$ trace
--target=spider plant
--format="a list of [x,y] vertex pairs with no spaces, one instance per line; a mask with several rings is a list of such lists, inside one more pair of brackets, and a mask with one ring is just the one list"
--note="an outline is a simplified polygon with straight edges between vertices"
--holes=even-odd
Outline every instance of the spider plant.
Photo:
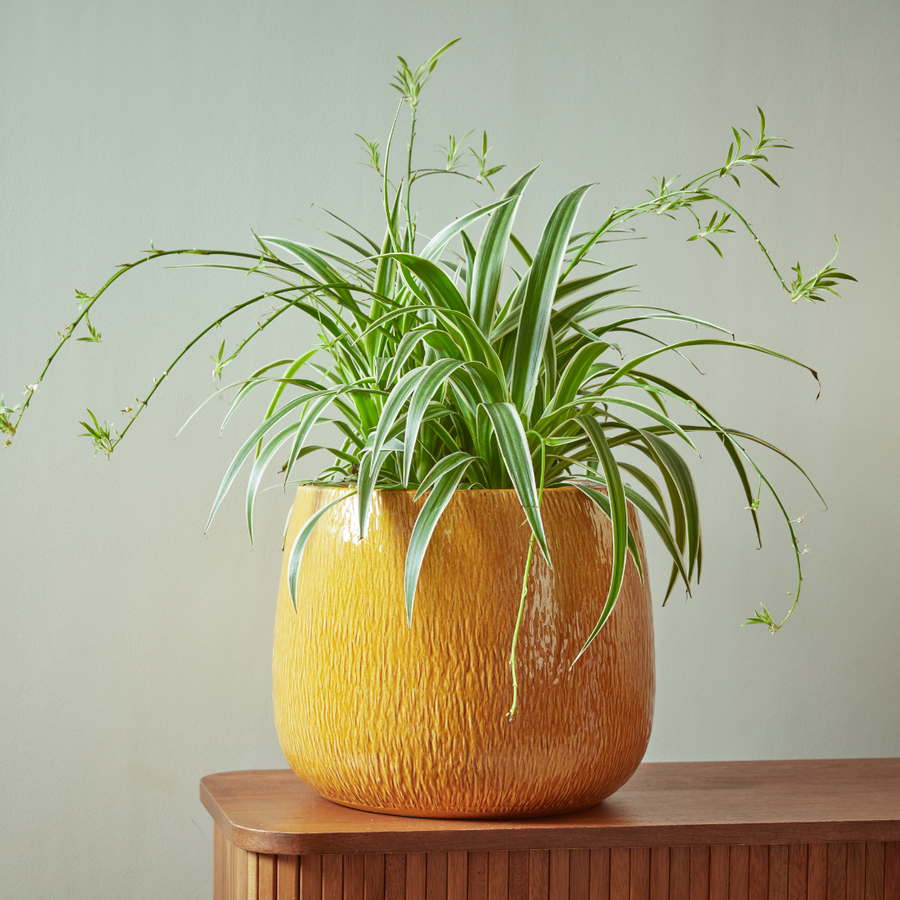
[[[572,484],[600,507],[612,523],[614,553],[609,593],[581,654],[608,620],[619,594],[629,553],[640,571],[640,559],[627,520],[626,503],[632,501],[661,540],[672,562],[666,598],[680,579],[687,590],[701,571],[703,545],[698,497],[689,465],[697,433],[715,434],[741,485],[759,538],[757,510],[764,486],[782,513],[796,560],[797,585],[791,608],[779,623],[764,606],[746,620],[777,631],[797,606],[802,581],[801,552],[792,520],[749,450],[759,446],[791,459],[761,438],[725,424],[695,397],[654,370],[657,360],[701,346],[761,354],[817,373],[784,353],[738,340],[724,328],[672,309],[630,302],[621,274],[629,267],[608,268],[593,256],[598,246],[631,232],[634,220],[651,213],[686,219],[696,228],[687,240],[707,242],[721,257],[720,238],[736,229],[754,240],[790,301],[822,302],[848,276],[829,263],[806,278],[797,264],[792,281],[784,278],[749,222],[715,186],[748,172],[775,182],[767,167],[769,153],[789,146],[768,133],[761,109],[758,136],[734,128],[724,160],[691,180],[661,178],[640,202],[615,208],[600,223],[576,231],[578,210],[591,185],[578,186],[559,200],[535,248],[527,249],[512,228],[535,168],[516,178],[501,196],[455,219],[427,241],[418,235],[411,197],[414,184],[431,174],[453,174],[490,187],[503,166],[489,166],[486,132],[476,149],[450,135],[441,166],[419,167],[413,155],[421,91],[452,41],[415,69],[401,61],[393,84],[402,97],[381,157],[379,141],[362,139],[380,191],[386,227],[377,241],[335,215],[345,231],[333,234],[341,253],[278,237],[259,237],[250,251],[155,249],[114,273],[95,294],[78,293],[79,315],[64,331],[43,372],[16,409],[0,404],[0,426],[11,438],[51,362],[81,324],[87,332],[77,340],[99,341],[101,336],[89,319],[96,304],[123,273],[148,262],[188,256],[267,280],[266,289],[218,316],[173,359],[165,375],[211,331],[242,310],[260,304],[275,304],[227,357],[224,342],[213,358],[216,378],[256,336],[300,312],[317,325],[318,344],[295,358],[276,359],[228,388],[235,391],[226,420],[252,395],[267,389],[273,393],[261,421],[246,438],[226,472],[212,507],[211,520],[246,462],[250,467],[244,512],[252,539],[254,503],[266,470],[277,458],[286,484],[303,456],[324,447],[309,440],[313,427],[329,422],[342,435],[316,482],[347,487],[356,497],[363,536],[374,490],[404,489],[424,498],[412,534],[405,567],[405,612],[412,617],[420,567],[437,521],[457,491],[514,488],[531,529],[522,603],[535,544],[549,566],[552,561],[541,517],[542,491]],[[82,425],[97,449],[111,453],[161,385],[159,379],[119,433],[91,413]],[[325,508],[308,519],[289,551],[289,584],[293,603],[303,548]],[[399,164],[391,155],[399,114],[405,107],[411,117],[407,152]],[[657,325],[691,326],[690,337],[672,339],[653,333]],[[638,352],[626,353],[628,341],[637,341]]]

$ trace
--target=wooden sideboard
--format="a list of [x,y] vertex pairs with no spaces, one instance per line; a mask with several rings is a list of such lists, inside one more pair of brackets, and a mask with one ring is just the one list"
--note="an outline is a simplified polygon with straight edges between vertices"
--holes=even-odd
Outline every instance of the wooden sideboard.
[[201,780],[201,800],[214,819],[214,900],[569,900],[900,900],[900,759],[859,760],[645,763],[625,787],[596,807],[580,813],[533,819],[477,821],[404,818],[360,812],[327,802],[301,783],[289,769],[210,774]]

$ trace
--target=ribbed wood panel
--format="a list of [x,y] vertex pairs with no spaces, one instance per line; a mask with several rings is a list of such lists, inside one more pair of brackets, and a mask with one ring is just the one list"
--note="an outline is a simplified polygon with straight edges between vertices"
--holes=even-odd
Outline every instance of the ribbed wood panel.
[[606,900],[609,896],[610,862],[610,849],[604,848],[591,851],[590,900]]
[[710,852],[710,848],[705,846],[696,846],[691,848],[690,889],[690,900],[708,900],[709,896]]
[[710,900],[727,900],[729,885],[729,866],[730,856],[729,847],[725,845],[718,845],[710,848]]
[[[312,886],[306,886],[301,894],[300,876],[301,864],[306,862],[306,858],[287,855],[278,855],[276,862],[276,900],[296,900],[297,896],[308,897],[314,897],[318,900],[320,888],[321,856],[310,859],[310,866],[317,866],[315,882]],[[238,895],[233,900],[243,900],[242,896]]]
[[217,826],[214,835],[214,900],[900,900],[900,842],[769,845],[736,845],[500,851],[330,854],[301,856],[258,854],[233,846]]
[[788,900],[808,900],[808,869],[809,845],[803,844],[791,844],[789,847]]
[[650,900],[667,900],[669,889],[669,847],[652,847],[650,853]]
[[866,843],[865,879],[865,900],[884,900],[885,845],[878,843]]
[[788,900],[788,881],[789,845],[774,845],[769,848],[768,883],[768,900]]
[[277,871],[277,856],[269,854],[258,854],[258,897],[267,899],[275,896]]
[[900,842],[892,842],[884,844],[884,900],[893,900],[893,898],[900,897]]
[[489,855],[489,869],[488,892],[489,900],[504,900],[510,896],[509,881],[509,851],[492,851]]

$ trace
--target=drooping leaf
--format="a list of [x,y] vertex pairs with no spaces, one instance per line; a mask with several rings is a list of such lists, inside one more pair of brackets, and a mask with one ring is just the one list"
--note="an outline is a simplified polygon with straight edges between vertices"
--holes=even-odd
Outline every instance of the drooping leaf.
[[291,547],[286,575],[291,601],[295,611],[297,610],[297,585],[301,561],[304,548],[317,524],[327,511],[336,505],[354,496],[356,490],[351,490],[327,504],[312,515],[298,533]]
[[373,494],[377,483],[378,475],[387,456],[392,453],[402,453],[403,447],[399,440],[393,438],[382,442],[380,451],[375,455],[370,446],[364,449],[359,466],[357,481],[359,500],[359,523],[361,539],[365,537],[367,530],[369,511]]
[[526,435],[517,411],[511,403],[490,403],[481,405],[491,422],[505,466],[535,537],[548,566],[552,568],[551,558],[541,518],[537,487]]
[[340,302],[350,310],[361,324],[365,325],[366,319],[345,280],[339,274],[325,259],[319,250],[308,245],[277,237],[261,237],[265,245],[274,245],[284,248],[308,265],[311,270],[325,283],[337,286],[328,289]]
[[582,656],[604,626],[616,603],[624,580],[627,544],[628,527],[626,498],[618,466],[608,444],[602,428],[594,419],[588,416],[578,417],[578,422],[590,440],[604,474],[608,492],[613,543],[613,556],[610,583],[606,600],[598,620],[575,660]]
[[[569,482],[588,497],[611,519],[612,513],[611,505],[608,496],[596,487],[589,483],[584,479],[574,479]],[[629,525],[627,532],[627,550],[633,561],[637,570],[642,584],[644,579],[643,567],[636,541]]]
[[241,466],[252,453],[258,441],[283,418],[310,400],[320,396],[321,391],[310,392],[292,400],[259,425],[245,442],[235,456],[227,470],[215,499],[207,524],[208,529],[221,503],[232,484]]
[[438,520],[452,498],[466,470],[472,462],[471,458],[452,468],[437,479],[416,519],[411,535],[405,563],[404,585],[405,601],[408,622],[411,626],[416,589],[423,560]]
[[477,462],[477,458],[473,457],[469,454],[462,451],[455,451],[441,458],[420,481],[419,486],[414,495],[413,500],[417,501],[425,493],[440,479],[450,472],[463,465],[467,466],[473,462]]

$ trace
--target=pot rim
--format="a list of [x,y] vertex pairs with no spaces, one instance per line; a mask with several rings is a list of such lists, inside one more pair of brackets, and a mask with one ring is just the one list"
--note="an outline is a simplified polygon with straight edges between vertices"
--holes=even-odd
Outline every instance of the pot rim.
[[[354,484],[339,484],[304,482],[297,485],[297,490],[308,489],[345,490],[349,491],[357,489]],[[516,494],[515,488],[469,488],[459,487],[456,492],[464,495],[469,493],[476,494],[492,493],[497,494]],[[373,493],[392,494],[409,494],[413,495],[417,492],[418,488],[399,488],[375,488]],[[576,486],[571,484],[545,488],[543,493],[553,493],[573,491],[579,491]],[[601,486],[601,490],[605,490],[605,486]]]

